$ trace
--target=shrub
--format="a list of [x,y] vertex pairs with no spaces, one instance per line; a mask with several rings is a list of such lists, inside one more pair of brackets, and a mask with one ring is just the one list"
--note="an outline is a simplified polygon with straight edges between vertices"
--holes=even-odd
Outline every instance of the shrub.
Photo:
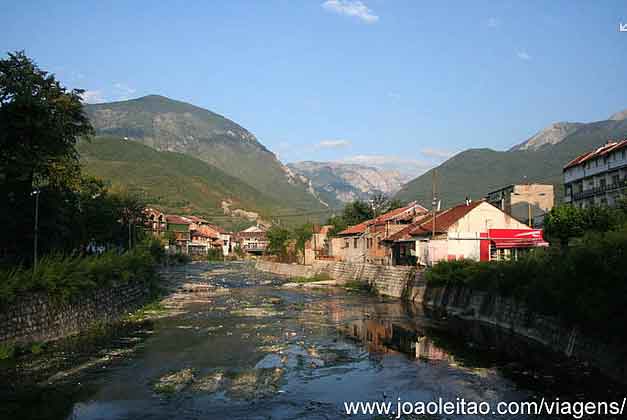
[[224,258],[222,248],[213,248],[208,250],[207,257],[207,261],[223,261]]
[[559,252],[551,249],[536,251],[516,261],[491,263],[468,261],[453,261],[441,262],[426,271],[425,277],[430,286],[462,286],[516,299],[524,303],[534,312],[558,317],[569,325],[577,325],[590,334],[619,341],[627,339],[627,333],[623,327],[627,322],[627,312],[623,311],[627,303],[627,278],[624,267],[627,256],[627,229],[602,233],[589,232],[565,251]]
[[138,248],[120,255],[110,252],[97,256],[82,257],[58,255],[50,255],[41,259],[35,270],[26,269],[20,267],[0,272],[0,304],[5,304],[13,301],[18,294],[40,291],[62,300],[66,300],[87,290],[111,285],[115,283],[140,282],[154,283],[157,277],[154,266],[156,262],[148,251]]

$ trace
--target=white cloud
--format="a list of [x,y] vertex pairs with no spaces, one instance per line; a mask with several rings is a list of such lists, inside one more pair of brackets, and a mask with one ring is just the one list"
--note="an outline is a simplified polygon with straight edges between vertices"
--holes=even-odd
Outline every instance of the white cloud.
[[116,99],[119,100],[125,100],[130,99],[131,96],[136,93],[137,90],[123,83],[117,82],[113,85],[116,95]]
[[319,149],[338,149],[347,147],[351,145],[351,141],[349,140],[337,139],[331,139],[329,140],[323,140],[316,144],[316,148]]
[[431,148],[425,148],[420,151],[424,156],[431,158],[443,159],[447,159],[454,155],[456,153],[446,150]]
[[531,60],[532,57],[525,51],[518,51],[516,54],[519,59],[524,60],[526,61]]
[[327,0],[322,3],[322,7],[326,10],[335,13],[352,17],[356,17],[366,23],[375,23],[379,20],[379,16],[375,15],[372,10],[367,7],[364,3],[358,0]]
[[490,28],[495,28],[501,25],[500,19],[499,19],[495,17],[490,17],[487,22],[487,26]]
[[83,101],[86,103],[99,103],[104,102],[106,101],[102,94],[103,93],[99,90],[86,90],[82,95]]

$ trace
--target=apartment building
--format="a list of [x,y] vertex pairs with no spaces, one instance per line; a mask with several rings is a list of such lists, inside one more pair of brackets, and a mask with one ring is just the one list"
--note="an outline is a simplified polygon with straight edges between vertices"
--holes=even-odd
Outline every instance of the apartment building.
[[518,220],[532,227],[540,227],[543,225],[544,215],[550,211],[554,205],[554,189],[553,185],[547,184],[513,184],[491,192],[487,194],[486,198],[489,203],[497,207]]
[[614,205],[619,200],[627,195],[627,140],[610,142],[592,151],[583,154],[574,159],[565,166],[563,170],[565,196],[563,201],[581,207],[587,207],[595,205]]

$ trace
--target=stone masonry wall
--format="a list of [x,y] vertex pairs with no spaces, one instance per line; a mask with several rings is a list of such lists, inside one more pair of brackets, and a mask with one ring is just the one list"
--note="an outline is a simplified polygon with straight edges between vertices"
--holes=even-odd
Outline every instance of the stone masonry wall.
[[7,342],[23,343],[49,341],[64,337],[81,332],[98,322],[110,323],[119,319],[128,313],[136,309],[145,302],[150,293],[148,286],[140,283],[130,283],[91,291],[76,297],[67,302],[60,302],[43,293],[36,293],[19,297],[11,304],[0,308],[0,343]]
[[327,274],[339,284],[344,284],[350,282],[361,282],[372,286],[382,295],[400,298],[420,302],[424,291],[424,282],[422,278],[422,271],[417,271],[415,267],[399,266],[388,266],[363,263],[317,261],[310,265],[286,264],[260,260],[255,264],[258,270],[291,277],[311,277],[317,274]]
[[627,384],[627,355],[624,350],[604,343],[583,333],[576,328],[566,326],[553,317],[545,316],[532,312],[524,305],[514,300],[491,294],[466,288],[452,287],[440,287],[438,288],[427,288],[424,294],[423,304],[426,308],[441,312],[449,316],[454,316],[462,319],[481,322],[507,330],[515,334],[540,343],[556,352],[583,362],[587,362],[598,368],[606,375]]

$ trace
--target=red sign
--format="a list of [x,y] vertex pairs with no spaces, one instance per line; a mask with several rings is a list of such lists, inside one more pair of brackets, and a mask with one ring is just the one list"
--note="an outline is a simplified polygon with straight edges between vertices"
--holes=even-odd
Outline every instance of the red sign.
[[525,248],[541,246],[548,246],[548,243],[544,240],[542,230],[540,229],[489,229],[489,233],[488,235],[491,242],[494,242],[497,248]]

